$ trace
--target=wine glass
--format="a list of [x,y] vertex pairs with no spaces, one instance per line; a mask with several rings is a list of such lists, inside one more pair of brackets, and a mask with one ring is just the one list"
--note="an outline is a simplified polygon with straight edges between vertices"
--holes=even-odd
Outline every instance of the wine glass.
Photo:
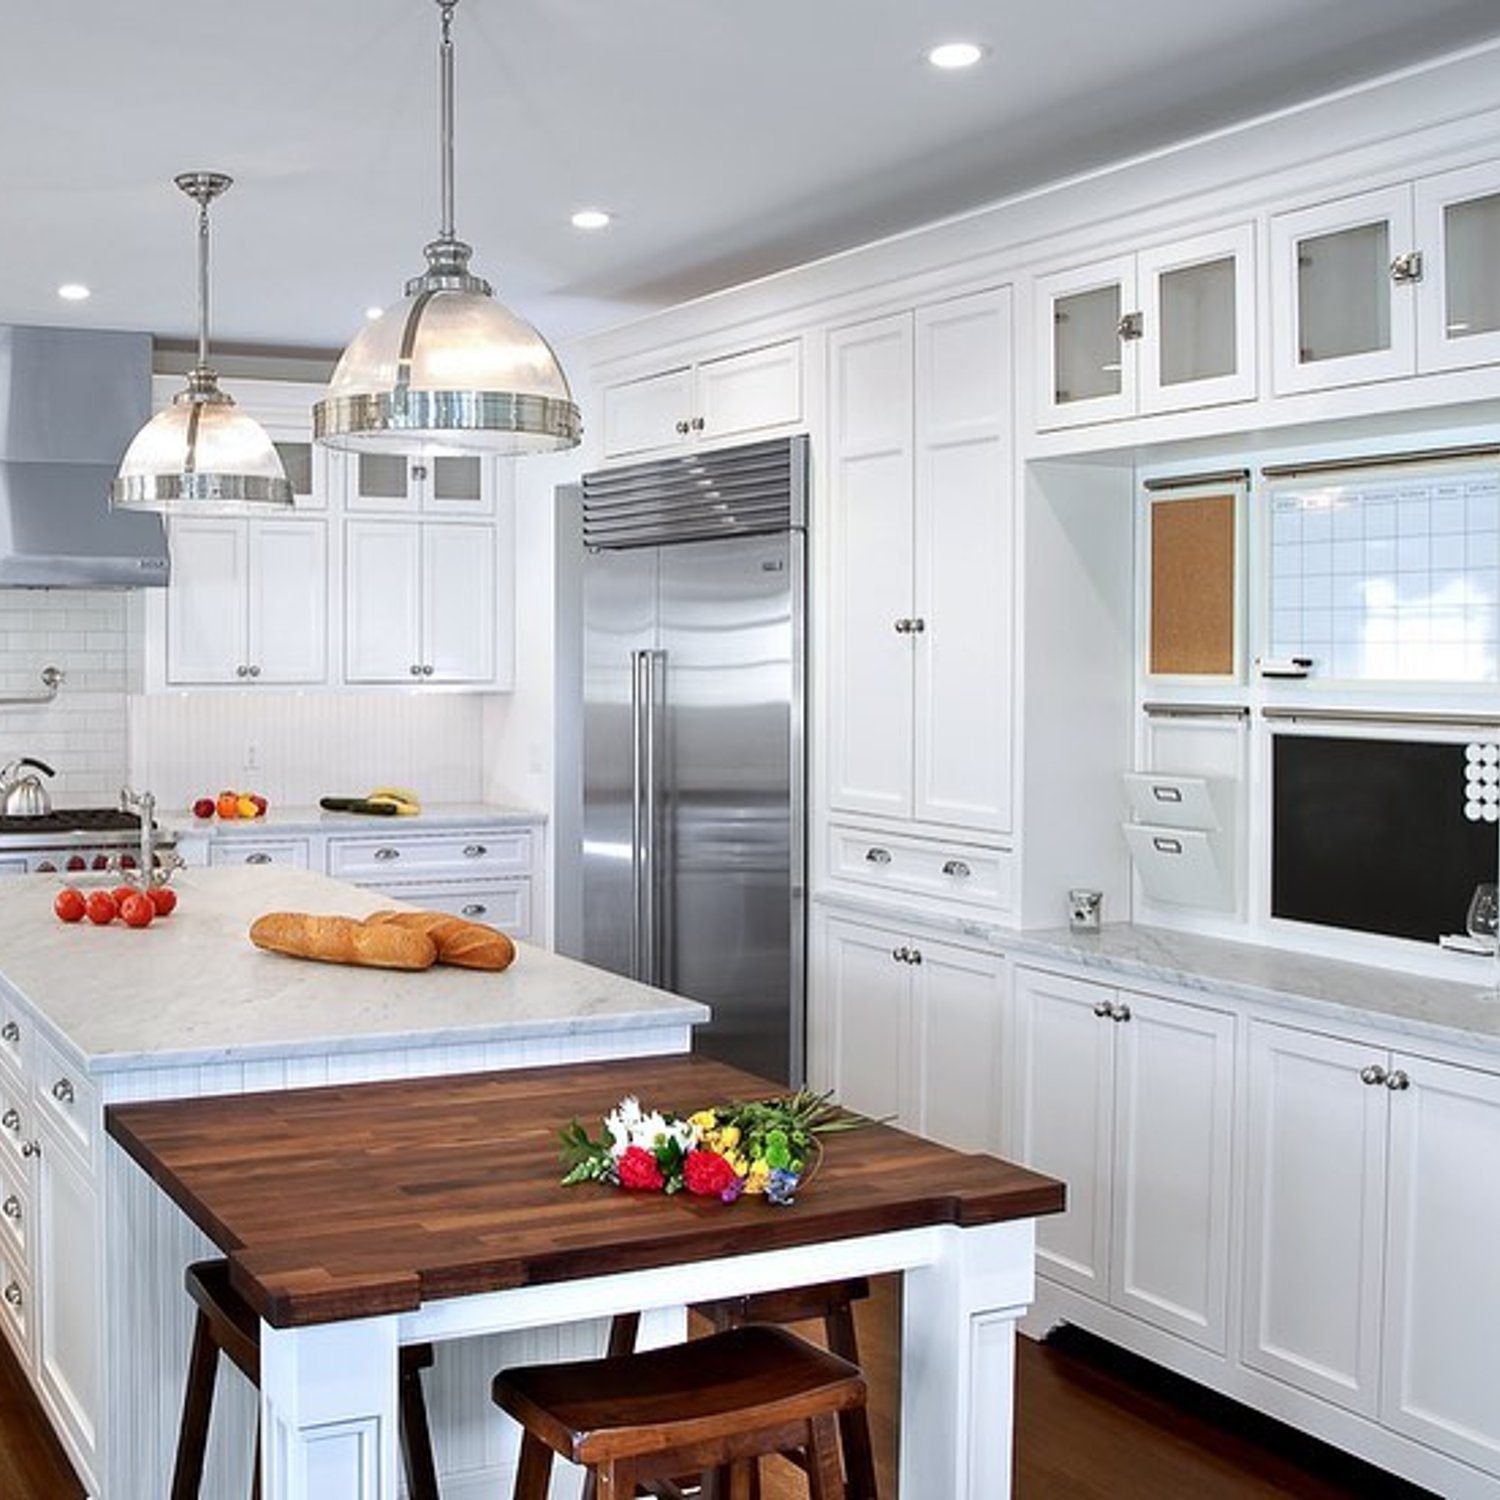
[[1467,932],[1473,938],[1494,940],[1500,927],[1500,901],[1497,897],[1497,885],[1493,883],[1480,883],[1475,889],[1469,905],[1466,923]]

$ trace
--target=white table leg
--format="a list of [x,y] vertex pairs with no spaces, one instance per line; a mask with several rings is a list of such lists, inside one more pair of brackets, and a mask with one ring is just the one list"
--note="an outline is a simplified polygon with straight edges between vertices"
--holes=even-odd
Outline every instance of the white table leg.
[[282,1331],[262,1323],[261,1372],[262,1488],[263,1500],[396,1500],[398,1449],[397,1384],[397,1319],[385,1317]]
[[906,1272],[903,1316],[900,1493],[906,1497],[943,1496],[958,1500],[1006,1500],[1012,1491],[1015,1326],[1033,1295],[1034,1222],[1025,1220],[967,1229],[941,1230],[942,1250],[935,1262]]

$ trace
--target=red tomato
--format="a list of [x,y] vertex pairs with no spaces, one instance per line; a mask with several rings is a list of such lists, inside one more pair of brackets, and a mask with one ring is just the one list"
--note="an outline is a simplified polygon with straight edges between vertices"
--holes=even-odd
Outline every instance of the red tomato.
[[145,893],[137,891],[132,893],[120,906],[120,915],[128,926],[135,928],[142,928],[150,925],[156,914],[154,905]]
[[175,908],[177,904],[177,893],[172,888],[165,886],[153,886],[146,892],[158,917],[164,917],[170,914]]
[[118,914],[118,906],[113,895],[108,891],[100,889],[90,892],[86,900],[86,913],[90,921],[96,925],[109,925]]
[[138,887],[126,884],[121,884],[113,889],[111,893],[118,907],[122,908],[126,900],[131,896],[138,893]]
[[65,922],[74,923],[82,920],[86,910],[86,901],[80,891],[72,887],[64,887],[54,899],[54,909],[57,916]]

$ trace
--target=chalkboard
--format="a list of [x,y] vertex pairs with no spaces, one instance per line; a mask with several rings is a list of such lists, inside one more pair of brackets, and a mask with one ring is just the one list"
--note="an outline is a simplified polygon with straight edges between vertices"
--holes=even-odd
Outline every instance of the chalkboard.
[[1469,760],[1465,744],[1282,734],[1273,736],[1272,916],[1291,920],[1424,941],[1464,931],[1468,906],[1476,885],[1497,880],[1497,822],[1485,820],[1467,794]]

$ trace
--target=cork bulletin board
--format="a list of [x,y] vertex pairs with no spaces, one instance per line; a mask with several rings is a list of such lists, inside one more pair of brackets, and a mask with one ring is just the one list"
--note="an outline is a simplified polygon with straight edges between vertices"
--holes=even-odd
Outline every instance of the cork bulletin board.
[[1237,606],[1239,490],[1229,487],[1215,492],[1153,496],[1149,509],[1150,596],[1147,670],[1152,676],[1234,678],[1238,673]]

